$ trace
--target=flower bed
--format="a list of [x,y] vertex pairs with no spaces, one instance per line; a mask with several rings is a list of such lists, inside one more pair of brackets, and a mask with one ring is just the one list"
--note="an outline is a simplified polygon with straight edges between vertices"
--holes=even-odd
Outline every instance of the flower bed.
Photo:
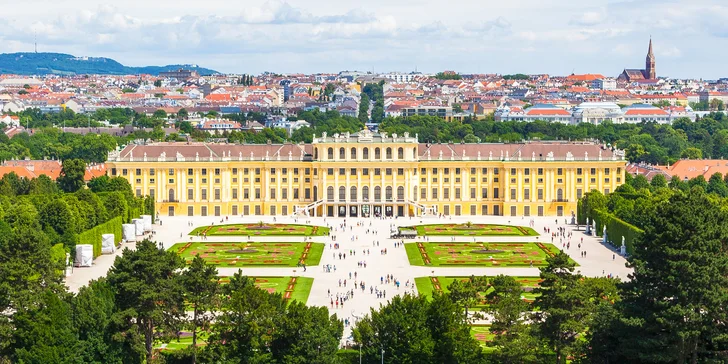
[[190,235],[205,235],[210,236],[219,235],[236,236],[257,235],[261,236],[266,235],[274,236],[278,235],[295,236],[323,236],[329,234],[329,229],[325,227],[307,225],[291,224],[267,224],[261,225],[258,223],[250,224],[237,224],[215,225],[199,227],[190,232]]
[[176,252],[189,263],[197,253],[210,264],[225,267],[264,266],[284,266],[295,267],[302,263],[311,266],[319,264],[324,244],[311,242],[303,243],[222,243],[188,242],[175,244],[170,250]]
[[440,266],[473,266],[522,267],[541,267],[547,264],[546,259],[556,254],[558,250],[552,244],[536,243],[519,243],[515,244],[507,243],[441,243],[436,242],[426,243],[409,243],[416,244],[417,249],[406,249],[411,265]]
[[419,225],[408,227],[404,227],[401,229],[413,229],[417,231],[418,235],[440,235],[463,236],[535,236],[539,235],[536,231],[528,227],[506,225],[484,224],[432,224],[428,225]]

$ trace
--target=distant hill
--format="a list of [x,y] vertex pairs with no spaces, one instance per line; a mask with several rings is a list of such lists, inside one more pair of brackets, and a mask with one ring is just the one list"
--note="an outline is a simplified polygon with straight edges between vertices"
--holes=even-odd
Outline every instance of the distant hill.
[[2,53],[0,57],[0,73],[27,75],[42,75],[49,74],[68,75],[91,74],[123,75],[144,74],[157,75],[161,72],[175,70],[182,68],[196,71],[201,75],[211,75],[219,72],[213,70],[192,65],[178,65],[135,67],[127,67],[112,59],[100,57],[76,57],[72,55],[59,53]]

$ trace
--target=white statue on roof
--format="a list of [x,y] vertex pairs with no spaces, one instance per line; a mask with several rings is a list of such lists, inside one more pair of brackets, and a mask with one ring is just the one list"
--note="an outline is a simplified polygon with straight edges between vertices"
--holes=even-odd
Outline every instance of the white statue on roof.
[[552,159],[554,158],[554,154],[553,151],[550,151],[547,155],[547,157]]
[[327,136],[327,132],[324,131],[322,134],[322,138],[325,139]]
[[404,138],[409,138],[409,132],[404,132]]
[[381,136],[382,139],[386,139],[387,137],[387,132],[380,132]]
[[566,158],[569,159],[573,159],[573,155],[570,151],[566,153]]

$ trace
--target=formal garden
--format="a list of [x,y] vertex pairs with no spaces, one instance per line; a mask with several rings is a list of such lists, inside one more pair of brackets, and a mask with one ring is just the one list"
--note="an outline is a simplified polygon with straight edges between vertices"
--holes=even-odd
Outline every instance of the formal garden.
[[198,254],[209,264],[221,267],[270,266],[280,266],[295,267],[301,264],[309,266],[314,266],[319,264],[324,247],[323,243],[308,242],[304,243],[293,242],[289,243],[267,243],[245,242],[241,243],[225,242],[188,242],[174,244],[169,250],[177,253],[188,263]]
[[238,224],[225,224],[196,227],[189,235],[197,236],[201,235],[210,236],[325,236],[329,234],[329,228],[327,227],[297,224],[269,224],[261,221],[256,223]]
[[417,242],[404,244],[410,264],[417,266],[472,266],[495,267],[541,267],[547,264],[546,259],[557,254],[560,250],[551,244],[538,242],[522,243],[504,243],[500,242],[488,243],[484,242],[472,243]]
[[468,222],[460,224],[435,224],[417,225],[410,227],[406,227],[406,229],[415,229],[420,236],[435,236],[439,235],[448,236],[538,236],[539,234],[533,229],[529,227],[507,225],[485,224],[478,224]]
[[[434,292],[446,293],[450,293],[449,287],[453,282],[457,280],[465,282],[469,281],[471,277],[438,276],[434,277],[420,277],[414,278],[418,293],[431,297]],[[513,277],[521,285],[523,292],[520,298],[529,303],[535,301],[536,295],[533,290],[538,287],[542,279],[539,277]],[[493,290],[489,284],[485,292],[478,292],[482,299],[473,309],[483,309],[489,304],[484,297]]]
[[472,325],[470,328],[471,335],[481,346],[486,353],[494,351],[495,349],[494,347],[488,346],[488,343],[494,340],[495,334],[491,333],[490,329],[490,325]]

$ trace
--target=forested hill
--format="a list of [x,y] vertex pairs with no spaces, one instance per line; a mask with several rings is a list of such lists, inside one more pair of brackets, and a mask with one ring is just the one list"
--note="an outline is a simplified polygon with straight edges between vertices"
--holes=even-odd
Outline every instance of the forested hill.
[[62,75],[85,74],[106,74],[111,75],[144,74],[157,75],[161,72],[175,70],[182,68],[196,71],[201,75],[210,75],[218,72],[213,70],[192,65],[172,65],[162,66],[128,67],[112,59],[100,57],[76,57],[72,55],[59,53],[2,53],[0,57],[0,73],[9,74],[32,75],[58,74]]

